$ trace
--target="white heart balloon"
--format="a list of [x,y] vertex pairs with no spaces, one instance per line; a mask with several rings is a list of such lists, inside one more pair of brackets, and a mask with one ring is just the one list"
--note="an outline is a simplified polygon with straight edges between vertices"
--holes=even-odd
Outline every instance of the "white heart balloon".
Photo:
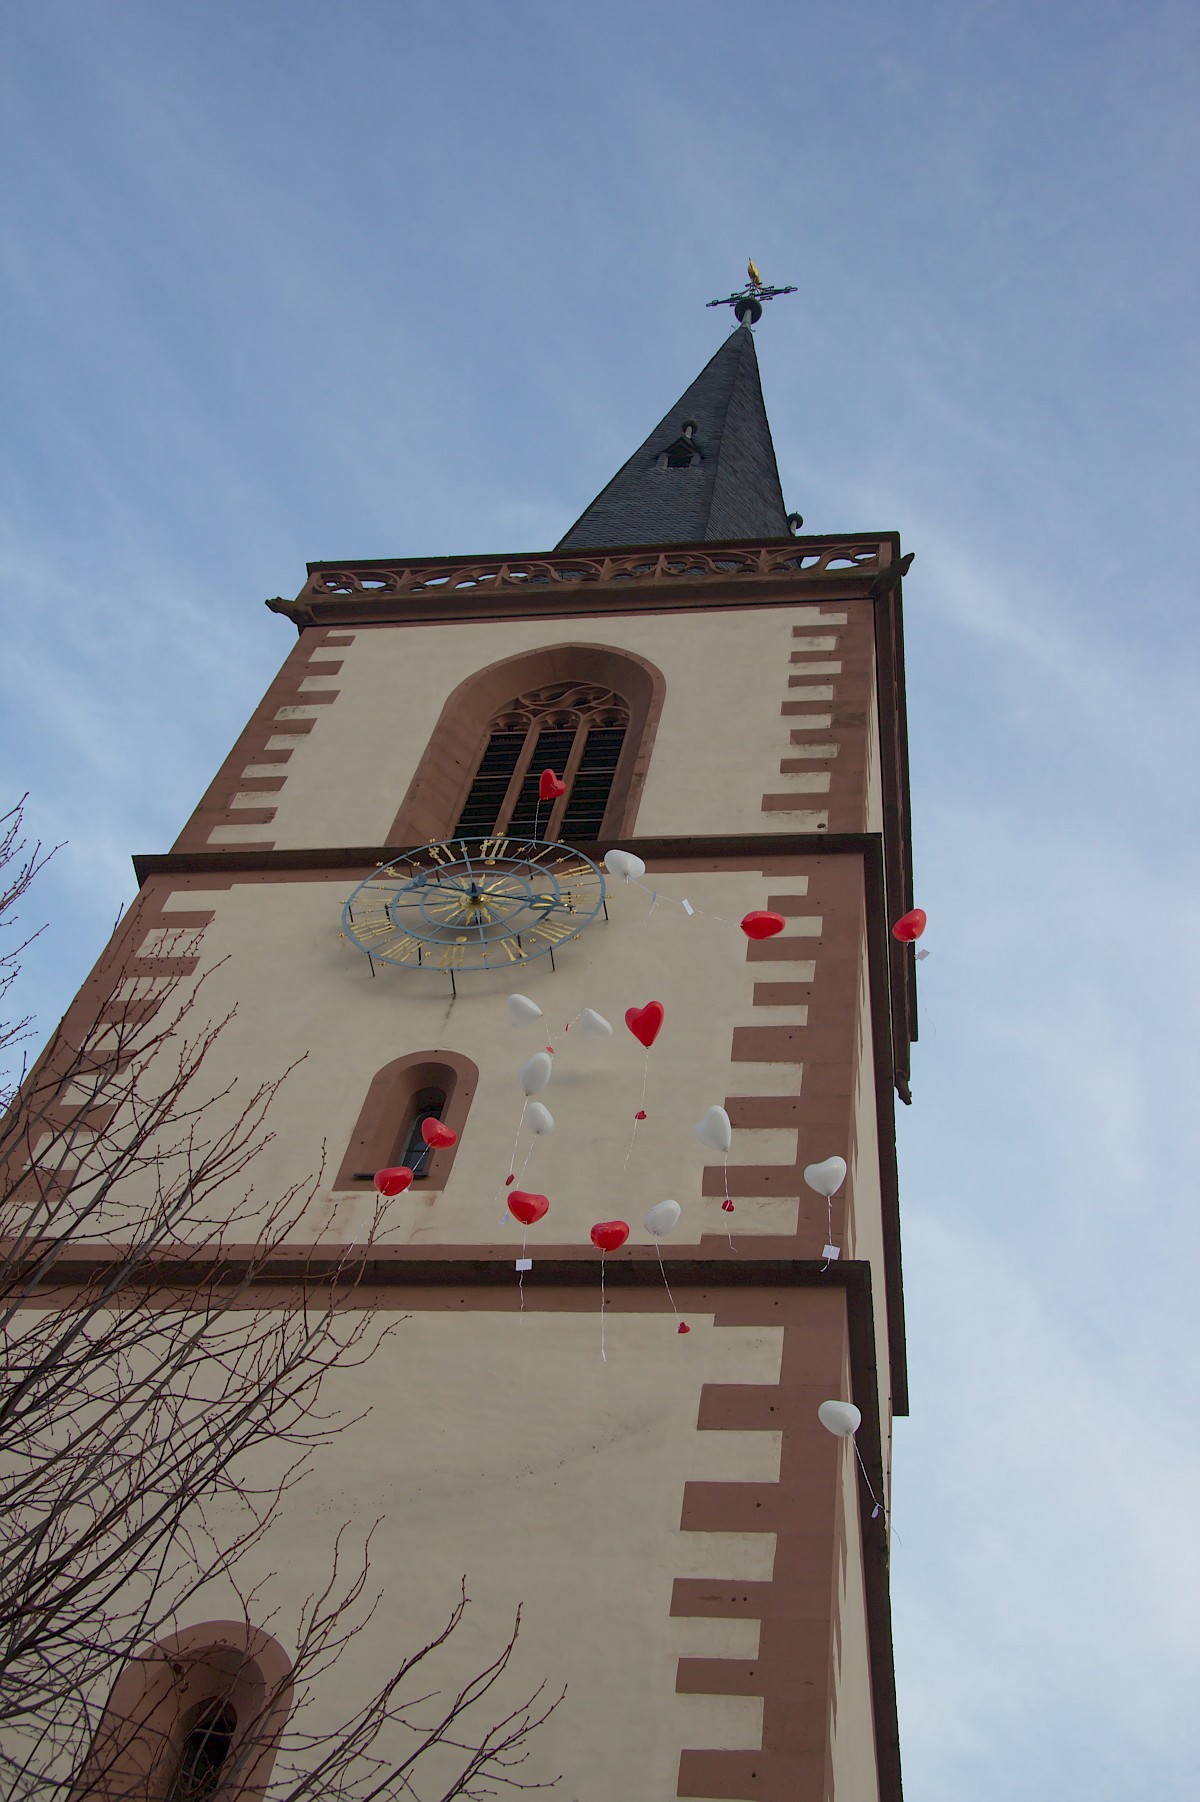
[[679,1224],[682,1211],[678,1201],[668,1199],[653,1205],[646,1213],[643,1226],[652,1235],[658,1237],[666,1236]]
[[552,1064],[550,1056],[545,1052],[539,1052],[530,1058],[519,1070],[519,1079],[523,1092],[527,1097],[536,1095],[546,1088],[551,1078]]
[[725,1153],[730,1149],[732,1128],[728,1113],[723,1107],[715,1105],[707,1108],[703,1116],[694,1129],[696,1137],[705,1145],[718,1152]]
[[526,1121],[535,1134],[544,1135],[553,1132],[555,1123],[552,1114],[544,1105],[536,1101],[531,1101],[526,1110]]
[[605,853],[604,863],[607,870],[612,874],[620,877],[627,882],[639,879],[646,874],[646,865],[642,859],[633,854],[614,848]]
[[538,1004],[523,994],[513,994],[507,997],[507,1005],[514,1025],[522,1025],[544,1017],[543,1011]]
[[829,1432],[840,1438],[849,1438],[856,1432],[861,1423],[861,1412],[854,1404],[839,1400],[828,1400],[819,1405],[818,1417]]
[[582,1036],[594,1038],[611,1038],[614,1030],[607,1019],[595,1010],[589,1007],[582,1010],[578,1022],[578,1030]]
[[847,1165],[845,1160],[837,1155],[805,1167],[803,1174],[805,1183],[823,1197],[830,1198],[838,1191],[847,1176]]

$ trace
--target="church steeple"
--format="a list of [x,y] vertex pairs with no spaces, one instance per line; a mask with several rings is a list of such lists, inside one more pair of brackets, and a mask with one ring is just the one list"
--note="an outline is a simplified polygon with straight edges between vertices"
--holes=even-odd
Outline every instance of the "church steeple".
[[623,466],[561,540],[557,549],[605,549],[631,545],[674,544],[787,536],[788,525],[762,393],[753,334],[748,324],[739,324],[631,459]]

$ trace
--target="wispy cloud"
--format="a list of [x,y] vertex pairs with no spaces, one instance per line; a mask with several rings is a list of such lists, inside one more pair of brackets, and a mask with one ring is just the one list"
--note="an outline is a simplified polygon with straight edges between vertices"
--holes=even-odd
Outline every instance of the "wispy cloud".
[[2,757],[10,788],[33,787],[36,829],[69,842],[42,886],[53,929],[36,947],[26,999],[50,1025],[133,890],[128,854],[169,844],[289,645],[262,598],[301,585],[304,558],[536,547],[555,540],[719,343],[722,325],[702,304],[737,281],[746,255],[801,290],[763,323],[758,342],[786,494],[816,531],[898,526],[917,557],[906,598],[919,898],[930,914],[913,1107],[901,1120],[913,1417],[897,1429],[896,1622],[908,1791],[928,1802],[1183,1802],[1194,1790],[1196,1650],[1187,1601],[1198,1471],[1186,1428],[1197,1378],[1188,1274],[1197,1266],[1195,1054],[1197,995],[1192,560],[1186,531],[1195,455],[1194,275],[1185,173],[1195,166],[1197,18],[1172,0],[1090,10],[949,4],[725,8],[710,0],[417,8],[119,4],[51,0],[10,18],[4,80],[12,199],[0,236],[13,360],[7,411]]

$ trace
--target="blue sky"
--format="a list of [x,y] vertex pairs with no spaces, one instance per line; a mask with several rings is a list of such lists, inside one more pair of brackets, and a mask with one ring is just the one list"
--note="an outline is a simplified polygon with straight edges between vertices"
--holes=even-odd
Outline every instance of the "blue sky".
[[898,1429],[894,1600],[906,1783],[912,1802],[1099,1802],[1194,1795],[1197,1743],[1195,1345],[1197,920],[1195,830],[1196,113],[1200,16],[1187,4],[757,4],[341,3],[43,3],[8,10],[1,48],[5,124],[2,762],[5,791],[30,789],[34,829],[65,847],[46,876],[25,1002],[49,1029],[133,892],[129,854],[166,848],[292,641],[262,598],[299,589],[304,560],[550,546],[712,353],[727,325],[702,303],[739,283],[746,256],[800,293],[772,307],[757,336],[786,498],[814,531],[897,527],[916,558],[906,594],[918,898],[930,913],[912,1108],[900,1121],[913,1416]]

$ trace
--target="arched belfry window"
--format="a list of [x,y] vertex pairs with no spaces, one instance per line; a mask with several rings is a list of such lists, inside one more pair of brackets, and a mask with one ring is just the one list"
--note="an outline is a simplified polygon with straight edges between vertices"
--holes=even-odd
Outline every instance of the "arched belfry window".
[[[536,829],[542,837],[590,840],[599,837],[630,718],[628,703],[610,689],[588,683],[558,683],[519,696],[492,718],[484,751],[455,829],[458,835],[484,835],[499,831],[530,837]],[[539,802],[539,780],[545,769],[552,769],[565,782],[566,792],[551,804]]]
[[[666,687],[660,671],[640,655],[611,644],[554,643],[521,652],[467,675],[449,694],[385,841],[392,846],[415,845],[456,834],[487,836],[497,829],[532,835],[536,818],[539,835],[585,840],[632,836]],[[568,785],[553,807],[537,808],[537,778],[549,767]]]

